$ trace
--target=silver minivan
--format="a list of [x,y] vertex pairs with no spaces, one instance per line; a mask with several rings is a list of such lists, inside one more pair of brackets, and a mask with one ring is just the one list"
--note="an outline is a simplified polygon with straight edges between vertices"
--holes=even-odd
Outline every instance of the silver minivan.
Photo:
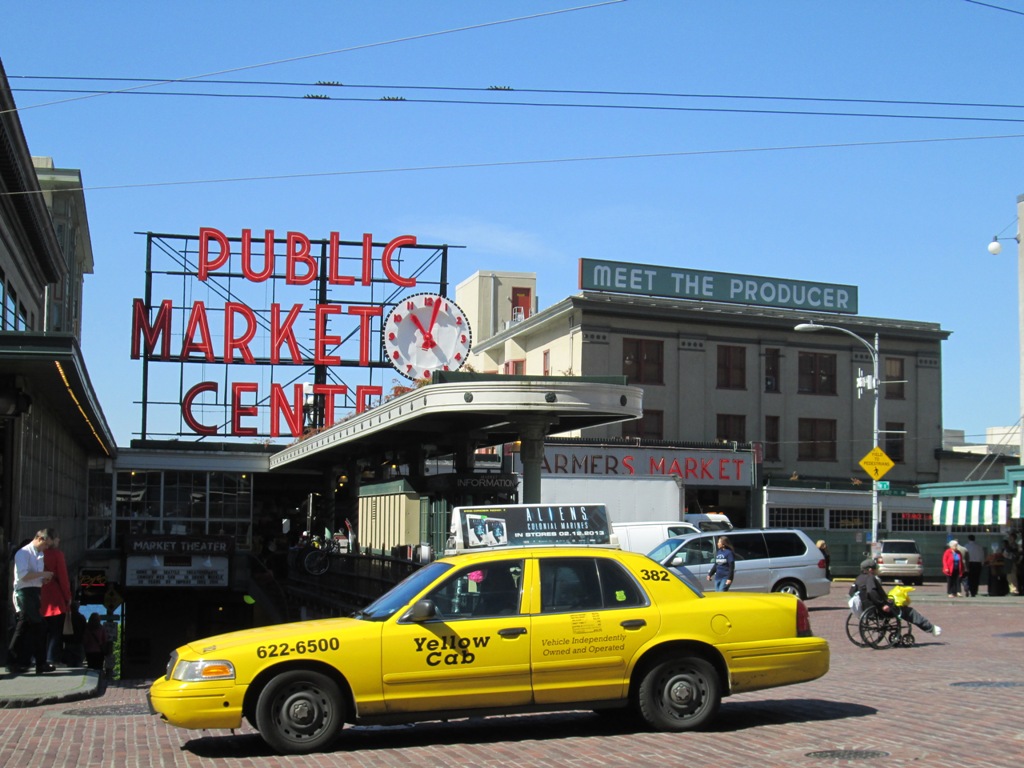
[[677,536],[668,539],[647,554],[650,558],[669,568],[685,566],[703,582],[715,558],[718,537],[726,535],[734,548],[736,568],[731,590],[750,592],[787,592],[804,599],[829,595],[832,583],[826,577],[825,562],[821,552],[805,533],[797,529],[767,528],[763,529],[736,529],[726,532],[707,532]]

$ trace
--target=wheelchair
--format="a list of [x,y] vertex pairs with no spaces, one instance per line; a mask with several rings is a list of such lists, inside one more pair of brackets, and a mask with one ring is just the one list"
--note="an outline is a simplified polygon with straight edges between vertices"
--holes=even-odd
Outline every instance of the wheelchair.
[[877,607],[871,606],[859,614],[852,611],[848,614],[846,625],[847,636],[857,647],[868,647],[881,650],[896,647],[912,647],[916,642],[913,633],[913,625],[903,620],[898,607],[892,612],[884,612]]

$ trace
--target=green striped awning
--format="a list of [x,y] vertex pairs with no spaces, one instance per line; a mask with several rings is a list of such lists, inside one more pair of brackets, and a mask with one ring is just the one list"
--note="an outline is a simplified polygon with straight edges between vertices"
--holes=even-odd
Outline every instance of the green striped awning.
[[933,510],[933,524],[942,526],[993,525],[1006,525],[1009,497],[1002,495],[988,495],[986,496],[963,496],[943,498],[935,498]]

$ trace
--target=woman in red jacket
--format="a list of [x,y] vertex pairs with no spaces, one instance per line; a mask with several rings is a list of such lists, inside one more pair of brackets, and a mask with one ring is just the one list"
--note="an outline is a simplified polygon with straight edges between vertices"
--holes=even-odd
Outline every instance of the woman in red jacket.
[[43,614],[47,637],[47,660],[37,660],[37,669],[46,666],[52,668],[63,661],[63,631],[65,616],[70,610],[71,592],[64,553],[59,549],[60,537],[55,529],[50,528],[46,530],[50,536],[51,544],[44,554],[45,569],[53,573],[52,579],[44,585],[41,591],[41,613]]
[[954,539],[949,542],[947,548],[942,557],[942,570],[947,579],[947,589],[948,597],[959,597],[959,591],[961,579],[966,572],[965,558],[959,547],[958,541]]

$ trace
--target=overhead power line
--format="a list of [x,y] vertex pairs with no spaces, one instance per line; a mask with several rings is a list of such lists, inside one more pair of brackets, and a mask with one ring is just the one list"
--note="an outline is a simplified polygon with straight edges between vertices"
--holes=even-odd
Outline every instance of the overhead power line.
[[[655,91],[631,91],[596,89],[561,89],[527,88],[506,85],[466,86],[355,83],[323,80],[311,81],[288,81],[204,79],[202,84],[342,89],[351,90],[355,89],[500,93],[669,98],[674,99],[706,99],[858,104],[871,104],[901,106],[936,106],[958,108],[1024,109],[1024,104],[927,100],[830,97]],[[85,82],[132,82],[156,85],[181,82],[163,78],[107,77],[72,75],[8,75],[9,79]],[[116,90],[97,92],[115,94],[124,92]],[[170,95],[192,95],[184,92],[170,92]]]
[[[451,170],[459,170],[573,163],[721,155],[751,153],[926,144],[937,143],[1015,139],[1024,139],[1024,134],[1003,135],[852,142],[821,144],[736,148],[614,155],[454,164],[300,173],[208,179],[200,179],[68,188],[64,191],[97,191],[121,189],[150,188],[192,185],[234,183],[294,179]],[[0,193],[0,197],[34,194],[30,191]]]
[[[603,0],[592,4],[532,14],[433,32],[429,32],[338,49],[225,69],[207,73],[162,81],[151,84],[158,85],[188,82],[231,73],[250,70],[372,48],[479,29],[601,7],[626,2],[626,0]],[[133,91],[152,87],[144,84],[117,91],[92,93],[58,101],[20,107],[14,110],[2,110],[0,114],[14,111],[18,112],[102,96]]]
[[[70,93],[98,95],[135,95],[173,97],[275,100],[311,100],[347,103],[395,102],[437,105],[606,110],[834,117],[1010,123],[1024,122],[1024,118],[977,115],[762,108],[718,106],[688,106],[657,104],[627,104],[512,100],[505,97],[509,94],[525,93],[549,95],[595,95],[706,100],[713,99],[721,100],[851,104],[926,107],[1024,110],[1022,104],[810,97],[610,91],[594,91],[535,89],[518,89],[506,86],[476,87],[368,85],[349,85],[327,81],[312,83],[253,81],[204,81],[205,84],[249,85],[322,89],[358,89],[481,92],[493,93],[496,97],[486,100],[417,98],[402,96],[357,97],[329,95],[325,92],[296,95],[268,93],[246,93],[139,90],[135,88],[115,90],[61,88],[12,88],[18,92]],[[11,76],[11,78],[33,79],[98,80],[94,78],[71,77]],[[142,81],[154,85],[173,81],[148,79]],[[136,81],[129,78],[109,78],[118,81]]]

